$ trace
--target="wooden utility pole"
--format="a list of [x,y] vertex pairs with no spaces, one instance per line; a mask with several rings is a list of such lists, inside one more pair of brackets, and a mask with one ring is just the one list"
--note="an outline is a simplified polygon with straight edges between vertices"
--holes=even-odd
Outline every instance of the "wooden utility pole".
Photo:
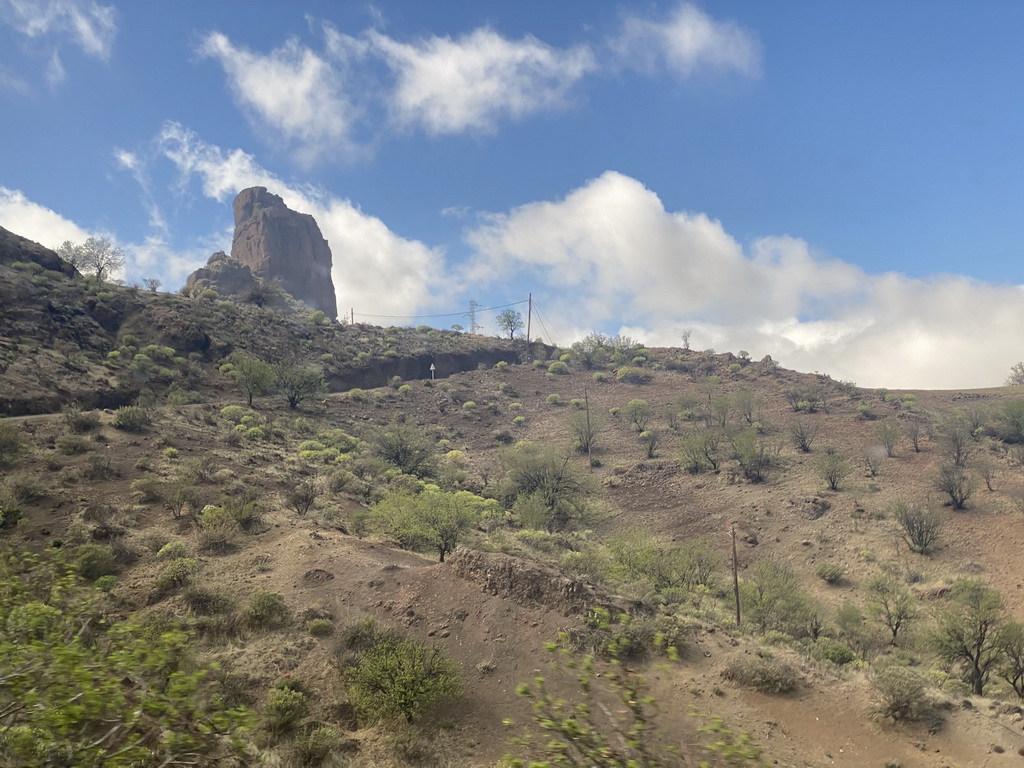
[[591,425],[589,407],[589,401],[587,388],[585,385],[584,390],[584,394],[586,421],[587,450],[589,471],[593,472],[592,446],[593,438],[591,431]]
[[733,581],[735,601],[736,622],[738,628],[741,624],[741,612],[740,595],[738,577],[738,565],[735,523],[730,528],[730,533],[732,545],[732,559]]
[[354,308],[350,308],[350,324],[354,325]]
[[527,333],[527,340],[528,356],[530,359],[526,362],[531,362],[533,357],[532,352],[532,337],[531,333],[532,325],[532,291],[528,297],[528,310]]

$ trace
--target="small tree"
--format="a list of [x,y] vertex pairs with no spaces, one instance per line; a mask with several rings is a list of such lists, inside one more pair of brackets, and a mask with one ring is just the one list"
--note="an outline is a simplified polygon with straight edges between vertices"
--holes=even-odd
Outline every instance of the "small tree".
[[917,615],[916,599],[892,573],[880,572],[870,579],[865,586],[867,607],[871,616],[882,624],[891,634],[890,644],[895,645],[899,634]]
[[829,448],[821,457],[818,462],[818,469],[819,475],[828,485],[831,491],[838,491],[841,483],[850,472],[850,467],[840,454],[836,450]]
[[656,452],[661,440],[660,433],[655,430],[645,430],[639,434],[640,441],[644,448],[646,458],[652,459],[656,457]]
[[796,637],[805,636],[815,637],[820,629],[820,620],[817,607],[801,590],[795,575],[787,564],[764,558],[754,563],[748,570],[741,587],[742,602],[745,616],[756,624],[760,631],[776,630],[785,632]]
[[999,641],[1003,659],[999,665],[999,673],[1013,688],[1019,698],[1024,699],[1024,624],[1012,620],[1003,629]]
[[437,460],[434,444],[424,432],[411,422],[395,420],[391,424],[376,431],[371,438],[374,454],[394,465],[404,473],[422,478],[433,477],[437,471]]
[[1002,598],[997,591],[978,579],[965,579],[953,585],[948,595],[946,607],[939,612],[931,639],[935,651],[944,662],[951,665],[961,664],[963,677],[975,695],[981,696],[992,672],[1003,659],[1002,632],[1006,619]]
[[974,479],[968,470],[959,465],[946,463],[940,466],[939,474],[936,480],[936,488],[949,496],[951,504],[955,510],[962,510],[966,508],[966,503],[975,489]]
[[515,338],[515,333],[524,327],[524,323],[520,312],[509,308],[500,313],[496,318],[496,322],[499,329],[503,333],[507,333],[510,339]]
[[242,391],[247,397],[248,405],[252,407],[254,396],[259,396],[267,393],[274,386],[276,379],[276,374],[274,366],[254,356],[249,355],[241,351],[236,351],[231,353],[226,361],[232,366],[226,375],[238,384]]
[[780,449],[779,445],[770,442],[752,428],[736,433],[732,438],[732,444],[734,455],[737,460],[744,475],[751,482],[756,483],[763,482],[767,477],[768,472],[776,462]]
[[698,430],[685,435],[680,443],[680,459],[682,468],[692,473],[698,473],[708,466],[712,471],[717,470],[720,462],[719,451],[720,438],[718,433],[713,430]]
[[876,432],[879,442],[885,449],[886,455],[890,458],[894,457],[896,445],[897,445],[901,436],[901,432],[897,423],[891,420],[886,420],[877,424]]
[[327,391],[327,386],[322,372],[316,368],[290,363],[282,363],[274,366],[274,386],[286,399],[290,408],[295,409],[300,403],[308,398],[322,394]]
[[567,424],[573,447],[577,452],[586,454],[592,451],[598,436],[604,430],[604,422],[594,414],[589,414],[585,411],[572,411],[569,416]]
[[920,442],[923,435],[923,429],[920,419],[913,417],[904,424],[904,433],[911,442],[915,453],[920,452]]
[[947,461],[956,467],[963,468],[967,467],[967,462],[975,447],[971,428],[967,421],[962,418],[951,418],[942,425],[942,434]]
[[456,663],[436,647],[426,647],[411,640],[392,637],[386,637],[362,652],[357,663],[343,672],[349,698],[359,717],[361,724],[399,717],[410,723],[442,698],[457,696],[462,692]]
[[389,492],[371,511],[370,520],[373,527],[397,540],[403,548],[414,550],[430,549],[438,553],[440,563],[453,551],[465,533],[478,524],[485,513],[496,514],[500,508],[494,500],[486,500],[467,491],[447,492],[429,485],[421,494],[402,491]]
[[809,419],[798,418],[790,423],[789,431],[795,447],[802,452],[810,452],[812,444],[819,430],[819,424]]
[[310,477],[302,480],[286,493],[286,499],[288,506],[300,516],[304,516],[315,503],[320,492],[320,488],[316,478]]
[[98,238],[90,237],[82,244],[76,244],[66,240],[57,249],[58,255],[81,271],[88,271],[95,275],[98,280],[103,280],[105,276],[123,268],[125,264],[125,256],[123,251],[114,245],[105,237]]
[[151,278],[144,278],[143,283],[144,287],[151,292],[155,292],[161,287],[162,283],[159,279]]
[[566,456],[531,445],[513,447],[502,454],[502,463],[507,471],[502,491],[505,501],[521,518],[525,513],[531,526],[553,532],[564,531],[587,512],[589,498],[593,492],[592,486],[583,479]]
[[1005,381],[1006,386],[1024,386],[1024,362],[1018,362],[1012,366],[1010,374]]
[[909,504],[901,500],[894,505],[892,512],[894,518],[903,529],[909,546],[915,552],[926,555],[930,553],[946,520],[940,511],[933,509]]
[[644,432],[652,414],[650,406],[646,400],[640,399],[635,399],[630,401],[622,412],[633,425],[637,432]]

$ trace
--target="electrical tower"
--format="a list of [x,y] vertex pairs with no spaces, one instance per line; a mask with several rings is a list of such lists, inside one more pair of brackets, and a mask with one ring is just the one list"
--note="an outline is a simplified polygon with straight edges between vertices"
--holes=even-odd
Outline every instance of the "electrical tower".
[[469,320],[469,333],[476,334],[482,327],[476,323],[476,310],[480,305],[474,300],[470,300],[469,305],[469,310],[466,314]]

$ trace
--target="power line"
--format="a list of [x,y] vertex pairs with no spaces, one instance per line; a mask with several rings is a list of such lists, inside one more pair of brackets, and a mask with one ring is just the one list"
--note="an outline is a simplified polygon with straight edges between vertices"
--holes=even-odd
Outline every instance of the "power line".
[[[457,317],[462,317],[468,314],[464,311],[450,313],[426,315],[385,315],[356,312],[352,314],[362,317],[389,319],[423,319]],[[485,308],[475,308],[477,312],[489,311],[503,309],[528,303],[528,300],[522,300],[508,304]]]

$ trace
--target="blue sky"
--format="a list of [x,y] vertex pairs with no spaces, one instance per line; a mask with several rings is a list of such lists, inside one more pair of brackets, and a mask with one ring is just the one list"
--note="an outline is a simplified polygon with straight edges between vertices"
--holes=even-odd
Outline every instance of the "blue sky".
[[[172,291],[215,250],[230,248],[232,199],[239,189],[260,183],[316,217],[333,250],[339,306],[386,325],[427,322],[421,315],[459,313],[472,298],[486,308],[535,297],[545,339],[565,344],[591,329],[632,335],[652,345],[678,345],[683,328],[691,328],[694,346],[771,355],[787,367],[824,372],[875,387],[956,387],[998,385],[1024,352],[1022,169],[1024,4],[1008,2],[602,2],[200,2],[196,1],[113,3],[84,0],[0,0],[0,225],[48,245],[102,233],[128,253],[127,281],[157,276]],[[467,321],[454,315],[428,320],[441,328]],[[483,332],[495,332],[492,315],[482,313]]]

